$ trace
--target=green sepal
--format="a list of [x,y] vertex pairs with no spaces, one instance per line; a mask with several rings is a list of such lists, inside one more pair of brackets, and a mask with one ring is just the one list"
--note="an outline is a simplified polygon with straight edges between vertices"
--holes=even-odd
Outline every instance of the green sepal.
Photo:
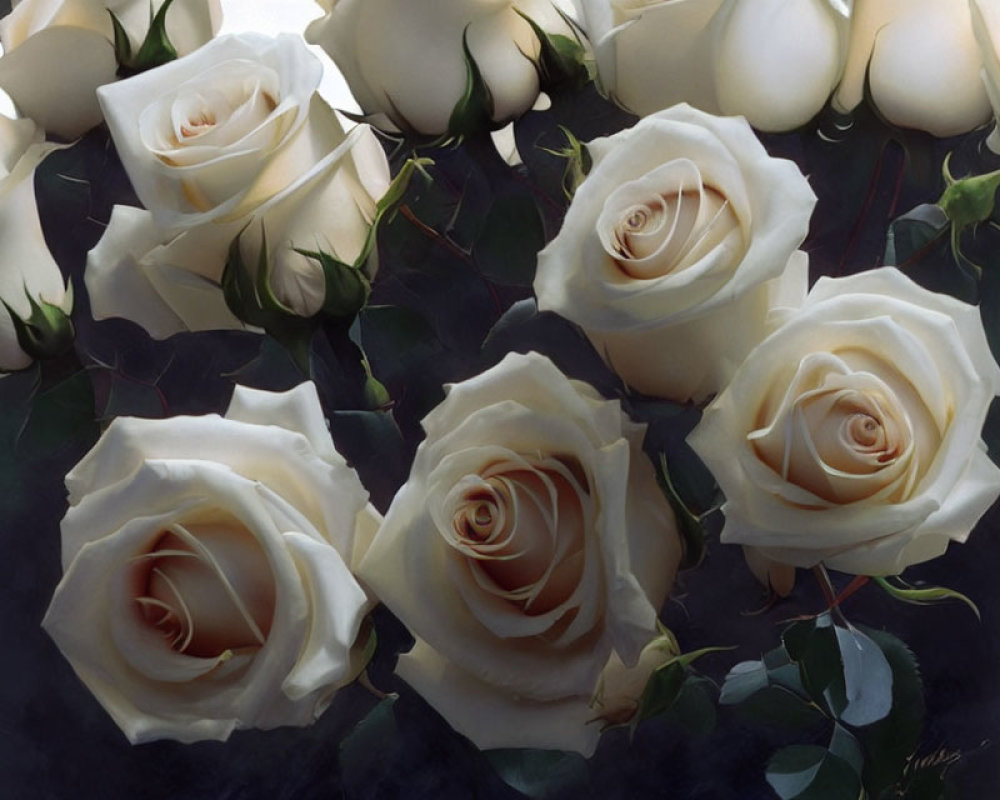
[[[731,651],[734,647],[707,647],[686,653],[680,653],[656,668],[652,673],[639,700],[637,711],[630,723],[633,730],[638,723],[648,718],[661,715],[671,710],[680,696],[687,681],[699,677],[691,667],[694,661],[710,653]],[[666,640],[672,642],[676,652],[678,647],[672,634],[668,631],[662,636]]]
[[152,2],[150,4],[150,27],[137,52],[133,55],[128,35],[118,19],[112,11],[107,11],[111,16],[114,30],[116,58],[119,64],[118,76],[124,78],[160,66],[176,59],[178,55],[166,32],[166,14],[174,0],[165,0],[158,11],[154,13]]
[[44,360],[53,358],[65,352],[71,347],[75,337],[75,328],[69,315],[59,306],[35,299],[25,288],[25,293],[30,304],[31,314],[24,320],[5,301],[1,301],[12,321],[20,348],[34,360]]
[[657,482],[675,514],[681,536],[683,548],[682,568],[696,567],[703,560],[706,550],[706,533],[700,517],[691,510],[679,495],[671,478],[666,454],[661,452],[656,473]]
[[562,181],[563,192],[568,202],[572,200],[577,190],[589,173],[593,165],[593,159],[586,145],[582,142],[565,126],[559,125],[559,129],[563,132],[567,140],[567,146],[559,150],[540,148],[545,152],[558,157],[564,158],[567,162]]
[[392,400],[388,391],[381,381],[375,378],[371,370],[369,362],[366,356],[362,356],[362,364],[366,377],[363,389],[364,401],[368,409],[375,411],[388,409],[392,404]]
[[131,42],[127,32],[114,12],[107,8],[111,20],[114,34],[114,49],[116,61],[120,67],[119,71],[132,61],[132,53]]
[[221,282],[225,302],[232,313],[243,322],[263,329],[288,349],[299,368],[308,373],[309,342],[319,323],[319,316],[305,318],[296,314],[275,296],[270,283],[271,268],[267,245],[266,234],[262,225],[262,238],[256,268],[252,274],[244,262],[240,248],[240,241],[246,227],[231,242]]
[[483,79],[482,73],[470,50],[468,43],[468,26],[463,32],[462,47],[466,70],[466,86],[463,95],[452,110],[448,125],[448,137],[459,141],[474,134],[499,127],[494,120],[495,103],[491,92]]
[[335,318],[351,319],[364,307],[371,292],[371,286],[361,267],[345,263],[323,251],[313,251],[297,248],[292,249],[297,253],[317,261],[323,271],[325,292],[322,313]]
[[375,248],[378,230],[384,219],[396,211],[402,200],[415,172],[419,172],[429,183],[433,180],[425,168],[434,164],[433,159],[422,157],[407,159],[381,198],[377,202],[372,222],[361,250],[354,262],[354,267],[360,267],[364,265]]
[[961,253],[960,238],[966,228],[975,226],[990,219],[996,209],[996,194],[1000,184],[1000,170],[980,175],[957,179],[951,174],[949,165],[951,153],[947,153],[942,165],[942,174],[947,186],[937,203],[951,223],[951,241],[952,253],[956,261],[969,263],[979,275],[983,267],[972,262]]
[[576,32],[575,25],[560,11],[559,13],[566,19],[574,33],[574,38],[560,34],[551,34],[545,31],[528,15],[519,9],[514,10],[529,24],[538,40],[540,47],[539,59],[535,62],[542,90],[558,89],[579,90],[591,80],[592,76],[586,61],[586,50]]
[[883,577],[874,577],[873,581],[891,596],[900,601],[916,605],[929,605],[950,600],[958,600],[967,605],[975,614],[977,618],[981,619],[980,611],[974,602],[967,596],[955,590],[936,586],[921,588],[914,587],[904,581],[898,576],[894,576],[895,583],[890,582],[889,578]]

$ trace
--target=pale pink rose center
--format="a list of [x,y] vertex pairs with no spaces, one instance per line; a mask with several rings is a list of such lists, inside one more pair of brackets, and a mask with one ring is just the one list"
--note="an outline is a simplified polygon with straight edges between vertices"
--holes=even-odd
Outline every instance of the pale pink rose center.
[[196,657],[214,658],[226,651],[263,645],[270,630],[275,606],[275,584],[266,555],[250,532],[237,524],[200,523],[186,526],[174,525],[159,537],[152,550],[139,558],[148,569],[136,595],[136,602],[146,624],[158,630],[175,651]]
[[481,576],[479,582],[489,591],[517,605],[529,614],[543,614],[567,601],[580,581],[583,569],[584,517],[581,495],[585,493],[571,471],[541,467],[513,469],[511,464],[489,466],[474,487],[468,489],[453,508],[451,540],[454,546],[469,558],[470,567]]
[[[737,246],[731,239],[734,231],[740,231],[739,222],[731,204],[724,194],[714,187],[704,183],[694,167],[686,163],[664,166],[664,174],[653,173],[623,186],[609,197],[597,224],[604,247],[620,271],[633,280],[648,280],[682,272],[704,262],[707,256],[728,242],[730,247]],[[740,233],[735,238],[742,241]]]
[[852,375],[828,374],[813,388],[800,387],[801,392],[769,423],[749,436],[760,459],[784,479],[831,503],[839,504],[865,500],[896,502],[906,497],[920,474],[922,464],[909,413],[889,386],[870,375],[856,373]]

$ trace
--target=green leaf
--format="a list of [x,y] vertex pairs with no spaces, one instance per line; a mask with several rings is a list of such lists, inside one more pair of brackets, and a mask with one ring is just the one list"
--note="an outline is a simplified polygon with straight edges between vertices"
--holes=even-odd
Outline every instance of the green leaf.
[[683,556],[682,567],[694,567],[701,563],[706,551],[706,533],[700,517],[690,510],[677,491],[671,475],[666,453],[659,453],[659,467],[656,472],[657,480],[660,487],[674,512],[683,543]]
[[574,789],[586,788],[589,778],[589,770],[586,759],[577,753],[558,751],[523,749],[497,749],[483,752],[486,757],[503,781],[529,798],[541,798]]
[[[727,651],[734,648],[708,647],[677,655],[655,669],[647,682],[639,702],[638,710],[633,720],[633,725],[650,717],[657,716],[671,710],[679,697],[686,682],[700,678],[690,669],[690,665],[698,659],[710,653]],[[677,646],[672,634],[666,633],[671,641]]]
[[473,249],[473,255],[482,273],[493,282],[508,285],[531,287],[535,275],[537,254],[545,244],[544,228],[538,209],[530,195],[506,192],[496,197],[487,215]]
[[835,630],[839,647],[845,687],[846,705],[838,714],[838,718],[855,727],[869,725],[887,716],[892,708],[892,671],[887,659],[875,642],[859,630],[836,626]]
[[919,260],[941,237],[947,234],[950,224],[944,212],[939,206],[932,204],[923,204],[893,220],[889,227],[886,238],[886,247],[883,261],[887,265],[893,265],[905,268],[913,261]]
[[829,748],[830,752],[848,763],[860,778],[864,764],[864,756],[857,740],[848,730],[839,724],[835,724]]
[[18,457],[27,460],[33,460],[61,449],[96,440],[99,430],[95,418],[93,389],[89,374],[84,370],[80,370],[65,380],[38,394],[33,400],[29,416],[17,442]]
[[766,780],[782,800],[858,800],[861,793],[861,783],[852,765],[823,747],[812,745],[794,745],[779,750],[767,764]]
[[867,756],[863,776],[864,784],[870,796],[877,799],[883,791],[897,784],[919,742],[925,708],[922,683],[915,658],[902,641],[886,632],[865,628],[864,632],[882,651],[893,673],[892,710],[886,717],[855,732]]
[[717,716],[716,712],[717,688],[709,678],[699,675],[688,675],[668,714],[695,735],[709,735],[715,727]]
[[768,671],[763,661],[747,661],[738,663],[731,668],[724,680],[719,699],[719,704],[730,705],[741,703],[757,692],[769,686]]
[[673,704],[680,692],[688,673],[686,668],[677,661],[672,661],[652,673],[640,700],[638,711],[635,718],[636,722],[665,713]]
[[743,717],[765,724],[787,729],[800,730],[814,728],[820,723],[828,719],[816,704],[812,703],[801,694],[792,691],[775,683],[755,693],[737,706],[738,713]]
[[397,696],[390,695],[378,703],[368,714],[340,743],[339,752],[340,765],[345,777],[345,785],[358,785],[362,782],[360,776],[383,749],[385,742],[394,739],[399,732],[394,709]]
[[430,324],[422,315],[411,309],[400,306],[382,305],[368,305],[359,314],[360,340],[374,370],[381,380],[390,384],[403,383],[412,378],[411,372],[441,351],[442,346]]
[[828,612],[811,621],[796,623],[785,633],[783,640],[791,657],[797,661],[802,683],[808,694],[815,702],[825,705],[835,714],[846,706],[845,688],[843,678],[843,667],[837,635]]
[[785,647],[779,647],[766,654],[761,661],[750,661],[737,664],[726,677],[719,702],[725,704],[738,704],[741,715],[767,723],[789,728],[805,728],[814,726],[826,717],[819,708],[810,701],[802,684],[798,665],[791,661]]
[[969,597],[955,590],[944,587],[931,586],[922,588],[916,588],[905,582],[898,575],[893,578],[877,577],[872,579],[891,596],[904,602],[917,605],[929,605],[950,600],[957,600],[966,604],[975,614],[981,620],[981,615],[977,606]]

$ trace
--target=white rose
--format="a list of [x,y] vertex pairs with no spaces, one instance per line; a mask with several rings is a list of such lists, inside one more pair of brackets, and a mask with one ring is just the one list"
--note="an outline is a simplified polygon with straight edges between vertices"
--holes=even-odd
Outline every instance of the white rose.
[[[261,232],[265,230],[271,271],[271,287],[277,298],[294,313],[307,318],[318,311],[326,299],[324,277],[318,261],[299,254],[295,249],[321,250],[350,265],[360,256],[374,218],[376,204],[390,183],[389,168],[384,152],[368,126],[358,126],[345,136],[332,111],[316,98],[314,119],[322,113],[328,125],[324,140],[337,146],[296,181],[245,216],[227,222],[209,221],[172,236],[159,229],[148,210],[116,205],[105,234],[88,256],[85,278],[94,318],[123,317],[140,324],[154,338],[162,339],[182,331],[244,328],[227,306],[220,284],[232,240],[242,232],[241,245],[244,264],[257,266]],[[374,261],[367,274],[373,278]]]
[[237,387],[226,416],[178,417],[161,420],[121,418],[114,421],[91,452],[67,476],[70,507],[62,523],[64,573],[42,623],[79,676],[133,743],[164,737],[188,741],[226,738],[235,728],[309,724],[326,707],[336,689],[353,679],[361,669],[358,633],[370,603],[349,568],[380,521],[356,475],[333,448],[313,384],[303,384],[279,395]]
[[[64,279],[44,240],[36,203],[34,185],[35,169],[54,147],[42,143],[43,133],[30,119],[13,120],[0,115],[0,241],[4,247],[0,264],[0,373],[28,367],[33,357],[22,348],[11,312],[23,321],[33,317],[33,306],[49,306],[53,324],[69,324],[65,317],[72,309],[73,299],[70,285]],[[57,336],[61,332],[51,328],[48,332]],[[68,333],[72,329],[66,328],[61,333]]]
[[322,65],[298,36],[284,33],[274,38],[250,33],[219,37],[188,56],[120,82],[101,87],[98,96],[119,155],[138,196],[160,227],[173,231],[218,219],[235,219],[248,213],[304,175],[332,150],[342,135],[323,103],[312,102],[322,75]]
[[973,34],[968,0],[854,0],[847,60],[842,81],[833,98],[835,106],[850,111],[862,102],[867,83],[874,104],[882,115],[895,125],[923,130],[940,137],[965,133],[988,121],[990,104],[980,76],[984,64]]
[[324,251],[349,264],[358,259],[374,218],[376,204],[389,186],[390,176],[385,154],[368,126],[358,126],[346,135],[332,110],[314,91],[323,68],[298,37],[289,35],[271,39],[253,34],[218,38],[194,55],[107,88],[101,93],[123,161],[146,210],[117,206],[102,239],[89,255],[85,278],[95,318],[122,316],[141,324],[153,336],[160,339],[181,331],[243,327],[226,305],[219,286],[232,240],[244,230],[245,262],[256,266],[261,229],[266,230],[274,293],[297,315],[312,316],[325,301],[323,275],[318,263],[295,252],[295,248]]
[[[15,0],[12,12],[0,21],[0,38],[5,54],[0,60],[0,87],[9,94],[21,113],[34,119],[48,132],[68,139],[78,137],[103,120],[95,93],[96,87],[116,81],[118,67],[114,51],[114,33],[109,11],[114,13],[122,23],[134,50],[138,49],[149,29],[151,8],[157,12],[164,1],[134,0]],[[193,51],[212,38],[220,26],[222,13],[219,0],[175,0],[166,15],[166,33],[180,56]]]
[[[980,49],[983,63],[982,79],[996,118],[1000,124],[1000,7],[994,2],[984,2],[980,0],[970,0],[970,8],[974,34]],[[1000,154],[1000,127],[995,126],[987,142],[991,150]]]
[[601,673],[614,652],[629,665],[656,633],[656,614],[672,583],[682,550],[673,515],[657,485],[651,463],[641,450],[643,428],[628,421],[617,402],[603,400],[589,385],[567,379],[547,358],[534,354],[513,354],[475,378],[451,386],[446,400],[423,420],[427,437],[418,449],[409,479],[397,494],[358,574],[417,637],[417,646],[400,660],[396,670],[460,732],[482,748],[529,747],[594,751],[599,733],[588,705]]
[[756,0],[750,3],[733,0],[576,0],[584,26],[594,46],[601,87],[621,105],[642,116],[684,101],[712,114],[744,115],[753,126],[768,131],[788,130],[805,124],[822,109],[840,77],[849,11],[842,0]]
[[892,267],[840,279],[819,279],[803,307],[752,352],[723,393],[709,407],[688,441],[712,471],[725,495],[723,541],[757,547],[763,558],[802,568],[820,563],[851,574],[891,575],[944,553],[949,541],[964,541],[976,522],[1000,494],[1000,472],[987,455],[980,431],[991,402],[1000,389],[1000,370],[991,355],[977,308],[923,289]]
[[799,305],[807,289],[807,256],[796,249],[805,237],[815,196],[795,163],[770,157],[743,118],[717,118],[683,104],[645,118],[632,128],[587,144],[594,166],[575,194],[558,235],[539,255],[534,286],[540,309],[555,311],[579,325],[611,367],[632,387],[644,393],[680,401],[697,400],[721,389],[743,358],[768,332],[766,316],[775,305]]
[[492,100],[492,118],[499,126],[531,109],[540,91],[535,63],[541,47],[530,25],[516,12],[516,7],[531,15],[535,6],[549,5],[538,0],[517,3],[510,0],[437,0],[432,3],[415,3],[410,0],[339,0],[324,5],[328,14],[313,22],[306,31],[307,40],[321,46],[340,68],[354,96],[373,124],[383,128],[430,134],[446,134],[453,111],[466,92],[468,77],[462,39],[466,36],[470,52],[481,73]]

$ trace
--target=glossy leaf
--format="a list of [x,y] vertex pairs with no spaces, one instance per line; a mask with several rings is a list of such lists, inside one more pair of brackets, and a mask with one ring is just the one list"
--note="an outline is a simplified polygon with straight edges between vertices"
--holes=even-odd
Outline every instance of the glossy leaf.
[[871,797],[876,798],[899,781],[908,761],[919,743],[925,709],[922,683],[915,658],[903,642],[887,632],[864,628],[864,633],[879,646],[891,668],[893,676],[892,709],[888,716],[871,725],[857,730],[856,735],[867,755],[863,776],[865,786]]
[[579,790],[587,785],[589,773],[586,759],[576,753],[525,749],[498,749],[484,752],[486,757],[503,781],[529,798],[541,798],[575,789]]
[[838,714],[839,719],[853,726],[865,726],[884,718],[892,708],[892,670],[885,656],[875,642],[859,630],[837,626],[835,630],[839,647],[845,687],[846,705]]
[[766,775],[767,781],[782,800],[858,800],[861,793],[861,782],[851,764],[822,747],[811,745],[794,745],[779,750],[768,763]]

